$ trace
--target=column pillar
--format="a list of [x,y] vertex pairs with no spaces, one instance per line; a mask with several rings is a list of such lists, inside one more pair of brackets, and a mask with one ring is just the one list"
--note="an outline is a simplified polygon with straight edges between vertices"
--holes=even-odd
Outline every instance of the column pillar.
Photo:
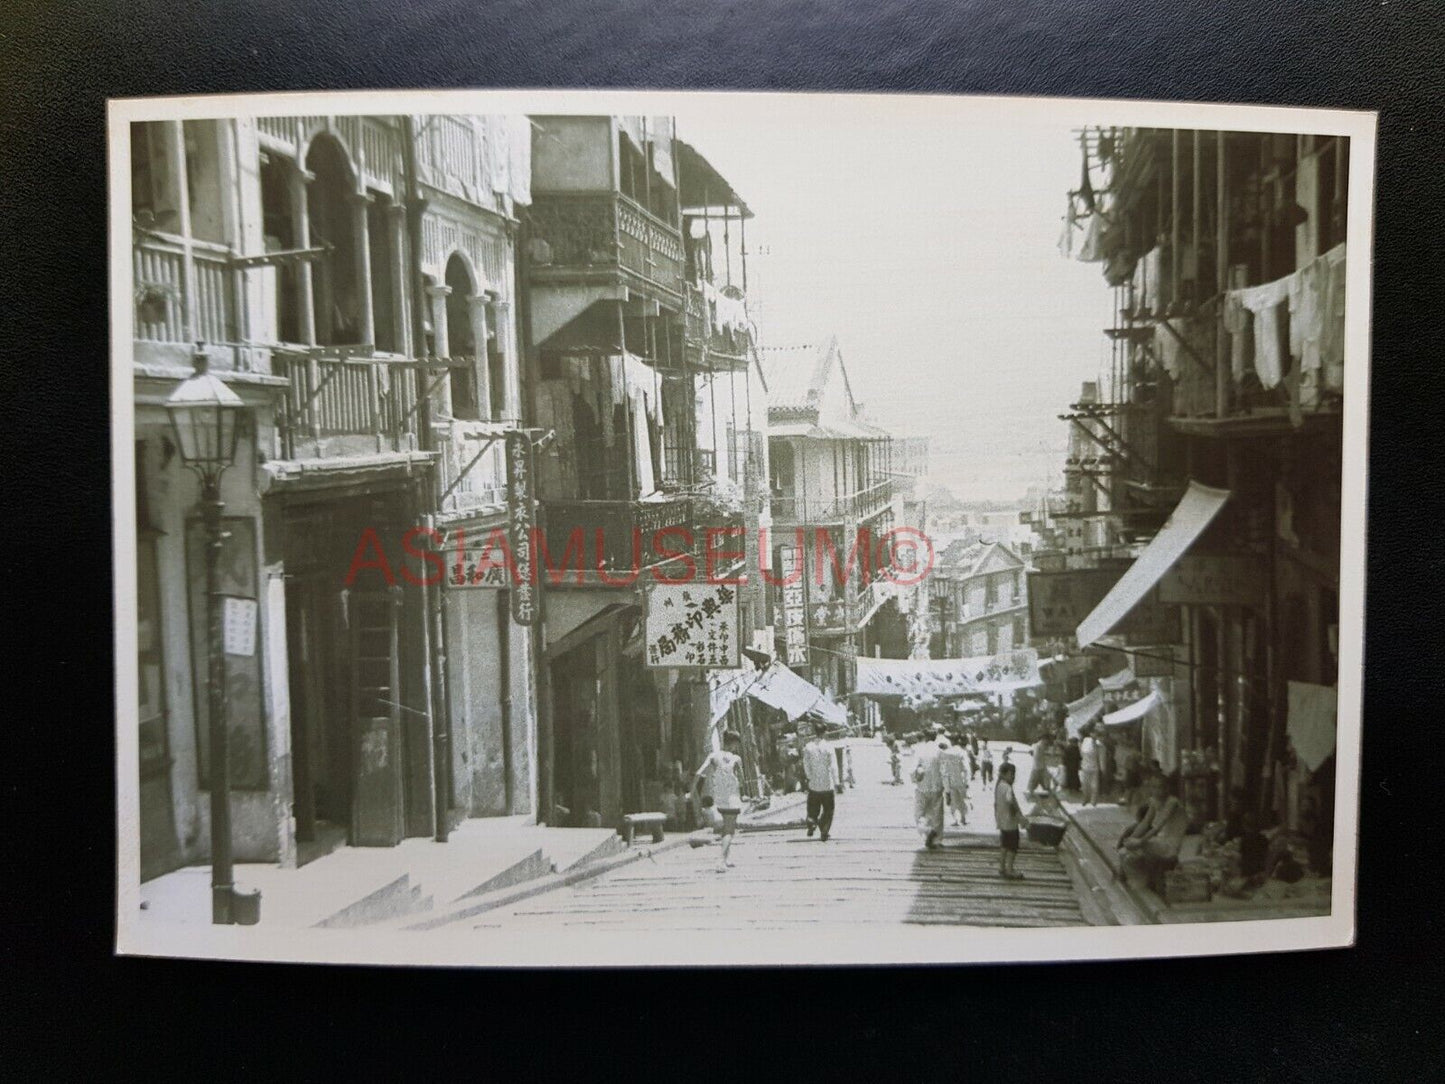
[[477,390],[479,417],[483,420],[493,420],[499,412],[494,409],[489,362],[487,308],[490,300],[486,294],[479,294],[468,298],[468,311],[476,357],[473,367]]
[[181,311],[183,340],[191,344],[196,343],[199,324],[197,316],[197,285],[192,244],[192,229],[190,215],[189,181],[185,152],[185,135],[182,121],[166,121],[164,126],[167,167],[176,201],[177,229],[182,245],[182,298]]
[[[301,342],[306,345],[317,345],[313,282],[314,268],[311,260],[299,260],[296,264],[296,282],[299,331]],[[299,167],[290,172],[289,194],[296,247],[308,250],[311,246],[307,185],[313,176]]]
[[520,421],[522,414],[519,378],[520,364],[517,333],[514,317],[514,307],[510,299],[494,303],[496,329],[499,350],[502,354],[502,419],[510,421]]
[[[451,295],[451,289],[443,285],[429,285],[427,289],[434,332],[434,348],[436,356],[443,358],[450,358],[450,348],[447,324],[446,299]],[[435,398],[440,414],[451,419],[453,411],[450,378],[442,381]]]
[[375,324],[371,275],[371,260],[368,209],[373,197],[363,191],[351,196],[352,227],[355,249],[355,273],[357,278],[359,317],[359,335],[362,344],[375,345]]
[[410,344],[414,341],[411,329],[411,311],[406,299],[409,295],[406,223],[406,208],[400,201],[393,201],[387,205],[388,227],[391,232],[391,261],[388,271],[392,283],[393,315],[397,351],[404,355],[410,353]]

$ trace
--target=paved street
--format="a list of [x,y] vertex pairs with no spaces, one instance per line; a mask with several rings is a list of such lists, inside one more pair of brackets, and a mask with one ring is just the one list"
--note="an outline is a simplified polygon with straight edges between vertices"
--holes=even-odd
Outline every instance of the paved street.
[[[750,831],[741,835],[732,852],[736,867],[719,873],[717,846],[677,848],[593,879],[467,920],[478,929],[590,928],[600,930],[712,930],[789,929],[819,922],[873,924],[949,924],[987,926],[1053,926],[1085,924],[1073,882],[1060,854],[1025,841],[1016,866],[1026,880],[1008,883],[997,876],[998,851],[989,791],[974,780],[967,826],[948,828],[941,848],[928,853],[912,823],[913,787],[890,785],[887,752],[879,743],[858,742],[853,750],[857,785],[839,797],[832,836],[826,844],[798,829]],[[1015,756],[1021,781],[1027,778],[1028,756]],[[904,756],[905,780],[914,760]]]

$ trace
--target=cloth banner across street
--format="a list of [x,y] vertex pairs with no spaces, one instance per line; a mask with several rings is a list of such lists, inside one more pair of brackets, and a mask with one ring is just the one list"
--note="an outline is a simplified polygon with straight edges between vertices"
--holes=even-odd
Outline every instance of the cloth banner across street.
[[1034,687],[1042,684],[1038,670],[1039,662],[1037,652],[1029,648],[987,656],[949,660],[904,660],[861,657],[857,659],[857,693],[865,695],[940,697]]

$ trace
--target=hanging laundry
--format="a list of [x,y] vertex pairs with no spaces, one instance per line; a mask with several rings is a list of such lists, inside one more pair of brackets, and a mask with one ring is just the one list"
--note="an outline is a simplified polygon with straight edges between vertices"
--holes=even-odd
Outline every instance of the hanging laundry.
[[1157,245],[1141,258],[1140,267],[1141,281],[1138,294],[1143,300],[1143,309],[1146,314],[1154,315],[1161,311],[1161,296],[1160,281],[1162,265],[1162,251]]
[[1176,334],[1168,330],[1176,325],[1162,319],[1154,328],[1154,354],[1171,379],[1177,382],[1184,370],[1179,339]]
[[1073,253],[1073,236],[1076,228],[1077,220],[1075,212],[1074,201],[1070,199],[1067,211],[1063,221],[1063,226],[1058,243],[1058,248],[1060,255],[1066,258],[1071,257]]
[[1102,216],[1097,213],[1089,217],[1084,236],[1077,259],[1083,262],[1097,262],[1103,259],[1102,244]]
[[1263,386],[1269,390],[1279,386],[1284,374],[1284,359],[1288,353],[1288,345],[1285,339],[1287,331],[1287,312],[1282,311],[1288,300],[1289,279],[1285,278],[1269,283],[1240,290],[1234,292],[1242,305],[1255,316],[1254,337],[1255,370]]
[[1327,268],[1323,259],[1315,259],[1289,276],[1290,348],[1291,355],[1299,360],[1300,375],[1299,386],[1299,399],[1304,406],[1311,408],[1318,403],[1321,364],[1320,341],[1322,326],[1322,295]]
[[1343,243],[1328,251],[1321,259],[1325,265],[1324,286],[1322,290],[1319,345],[1324,388],[1330,391],[1342,392],[1344,379],[1344,329],[1346,268],[1345,247]]
[[1335,750],[1336,737],[1337,691],[1335,687],[1292,681],[1288,683],[1288,712],[1287,733],[1299,759],[1310,772],[1316,771]]
[[1251,313],[1244,307],[1236,293],[1226,293],[1223,310],[1223,323],[1231,338],[1231,371],[1233,379],[1236,383],[1240,382],[1253,365],[1253,318]]

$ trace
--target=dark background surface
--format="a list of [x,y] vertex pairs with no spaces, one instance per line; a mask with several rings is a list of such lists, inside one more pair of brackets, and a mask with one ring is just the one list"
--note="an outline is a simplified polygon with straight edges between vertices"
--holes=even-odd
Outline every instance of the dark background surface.
[[[7,892],[5,1023],[39,1067],[75,1063],[204,1077],[423,1076],[432,1052],[461,1074],[555,1076],[565,1062],[601,1059],[594,1073],[739,1080],[852,1076],[867,1065],[892,1077],[1024,1074],[1033,1079],[1303,1080],[1428,1075],[1440,1052],[1438,839],[1442,728],[1439,705],[1439,477],[1434,468],[1442,393],[1442,15],[1438,1],[1230,2],[958,2],[582,0],[536,3],[255,0],[249,3],[11,3],[0,16],[0,350],[7,456],[4,494],[12,533],[0,556],[11,594],[9,671],[19,679],[6,726]],[[909,91],[1224,101],[1380,110],[1372,391],[1369,606],[1358,941],[1353,950],[1185,961],[876,971],[538,974],[214,964],[112,958],[114,849],[104,111],[106,97],[278,90],[482,86],[595,86]]]

